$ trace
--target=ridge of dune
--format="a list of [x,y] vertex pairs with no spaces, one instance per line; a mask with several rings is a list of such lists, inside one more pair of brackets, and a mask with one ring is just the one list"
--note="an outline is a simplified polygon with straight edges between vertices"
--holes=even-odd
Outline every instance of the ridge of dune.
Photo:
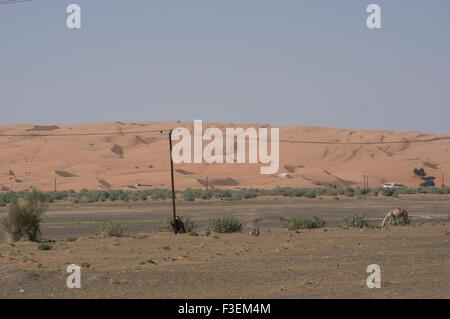
[[[176,164],[175,181],[178,189],[193,188],[204,188],[206,177],[219,188],[273,188],[278,186],[305,187],[322,187],[331,184],[356,187],[363,185],[363,175],[369,176],[369,186],[379,186],[387,182],[397,182],[416,188],[422,181],[413,174],[413,169],[423,167],[429,176],[436,176],[436,186],[441,186],[441,176],[450,174],[450,135],[444,135],[407,131],[377,130],[354,130],[338,128],[305,126],[280,127],[280,167],[277,174],[263,176],[259,172],[261,164]],[[32,187],[48,191],[53,190],[56,177],[58,190],[103,189],[125,189],[132,185],[143,184],[166,188],[170,186],[168,143],[167,136],[160,135],[157,131],[183,127],[193,131],[193,122],[113,122],[75,125],[41,125],[21,124],[0,126],[0,191],[15,191],[28,189]],[[203,132],[210,127],[216,127],[224,131],[225,127],[262,128],[271,126],[256,124],[203,123]],[[110,134],[80,135],[106,131]],[[288,173],[290,178],[280,177],[280,173]]]

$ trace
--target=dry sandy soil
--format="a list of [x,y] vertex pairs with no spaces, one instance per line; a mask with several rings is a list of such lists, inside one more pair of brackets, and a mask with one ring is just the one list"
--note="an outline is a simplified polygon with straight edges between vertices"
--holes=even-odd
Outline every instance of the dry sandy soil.
[[[170,202],[121,204],[71,207],[61,204],[52,206],[43,224],[43,237],[55,239],[52,250],[46,251],[37,250],[37,243],[21,242],[11,245],[3,241],[0,245],[0,298],[133,298],[401,298],[450,298],[450,244],[449,197],[404,197],[393,199],[347,200],[266,199],[232,202],[214,201],[187,203],[179,202],[179,215],[192,217],[198,224],[198,237],[154,232],[154,221],[170,214]],[[409,226],[384,229],[345,230],[335,227],[342,217],[356,213],[365,214],[373,225],[379,225],[385,211],[394,205],[407,208],[414,222]],[[245,225],[256,220],[261,230],[260,237],[251,236],[247,227],[242,233],[205,235],[204,228],[207,218],[232,215],[241,219]],[[319,215],[329,223],[326,228],[293,232],[283,229],[280,218],[294,215]],[[128,235],[120,238],[103,238],[94,234],[99,231],[99,222],[106,220],[125,220]],[[82,289],[66,289],[66,267],[70,264],[82,265]],[[366,267],[370,264],[379,264],[382,271],[382,289],[368,289],[366,285]],[[68,242],[63,239],[69,236],[80,237],[74,242]]]
[[[176,181],[178,189],[201,187],[207,175],[212,186],[225,187],[248,187],[271,188],[278,186],[309,187],[332,184],[340,186],[360,186],[363,182],[363,175],[368,175],[370,186],[378,186],[386,182],[403,183],[416,188],[422,181],[412,173],[414,168],[424,167],[428,175],[435,176],[437,185],[441,185],[441,175],[450,173],[450,136],[404,131],[370,131],[320,127],[295,126],[291,127],[280,127],[280,173],[289,173],[293,179],[281,178],[276,175],[260,175],[260,164],[177,164]],[[27,124],[0,126],[0,191],[28,189],[32,186],[44,190],[53,190],[56,177],[58,190],[103,189],[118,189],[137,184],[151,184],[155,187],[169,188],[168,136],[161,136],[158,130],[185,127],[193,132],[193,122],[145,122],[139,123],[115,122],[97,124],[36,126]],[[264,125],[217,123],[204,123],[203,132],[209,127],[216,127],[222,130],[228,127],[269,127]],[[97,135],[81,136],[77,134],[95,134],[104,132],[114,133],[114,135]],[[48,134],[65,135],[55,137]]]

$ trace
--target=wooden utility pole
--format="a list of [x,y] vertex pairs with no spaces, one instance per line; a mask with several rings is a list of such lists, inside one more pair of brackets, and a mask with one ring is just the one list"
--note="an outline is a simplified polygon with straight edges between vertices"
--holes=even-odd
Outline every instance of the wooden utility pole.
[[172,153],[172,130],[170,130],[169,135],[169,141],[170,157],[171,175],[171,179],[172,197],[173,215],[173,219],[175,222],[176,218],[176,210],[175,195],[174,176],[173,164]]
[[442,176],[442,188],[445,188],[444,175],[443,173]]
[[56,194],[57,189],[56,182],[56,177],[54,180],[54,191]]
[[207,175],[205,181],[206,191],[208,191],[208,179]]
[[174,179],[173,161],[172,154],[172,130],[170,130],[169,133],[169,142],[170,158],[171,180],[172,196],[173,218],[171,222],[171,225],[173,229],[175,234],[181,233],[185,233],[185,228],[183,223],[176,215],[176,203]]

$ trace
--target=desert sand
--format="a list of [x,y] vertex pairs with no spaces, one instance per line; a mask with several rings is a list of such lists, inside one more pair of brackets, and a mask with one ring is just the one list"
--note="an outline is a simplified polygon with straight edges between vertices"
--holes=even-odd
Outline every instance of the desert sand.
[[[280,169],[276,175],[260,175],[261,164],[176,164],[175,182],[178,189],[193,188],[204,188],[205,178],[209,178],[209,185],[219,188],[273,188],[278,186],[305,187],[323,187],[332,184],[355,187],[363,185],[363,175],[368,175],[371,188],[387,182],[395,182],[417,187],[422,181],[413,172],[414,168],[424,167],[428,176],[435,176],[437,186],[442,184],[442,174],[450,174],[450,135],[442,135],[405,131],[373,130],[352,130],[336,128],[301,126],[280,127]],[[46,191],[53,191],[56,178],[57,190],[104,189],[126,189],[129,185],[144,184],[167,189],[170,185],[168,137],[158,131],[183,127],[193,130],[193,122],[169,122],[117,122],[79,125],[36,125],[28,124],[0,126],[0,191],[15,191],[36,188]],[[217,123],[203,123],[203,130],[209,127],[216,127],[223,130],[228,127],[269,127],[269,125]],[[288,173],[291,178],[279,177],[279,173]]]

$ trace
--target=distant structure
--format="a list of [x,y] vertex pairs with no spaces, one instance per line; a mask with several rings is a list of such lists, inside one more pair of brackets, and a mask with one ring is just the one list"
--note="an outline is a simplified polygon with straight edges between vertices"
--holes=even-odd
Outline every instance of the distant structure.
[[387,183],[383,185],[383,188],[407,188],[409,187],[403,184],[393,183]]

